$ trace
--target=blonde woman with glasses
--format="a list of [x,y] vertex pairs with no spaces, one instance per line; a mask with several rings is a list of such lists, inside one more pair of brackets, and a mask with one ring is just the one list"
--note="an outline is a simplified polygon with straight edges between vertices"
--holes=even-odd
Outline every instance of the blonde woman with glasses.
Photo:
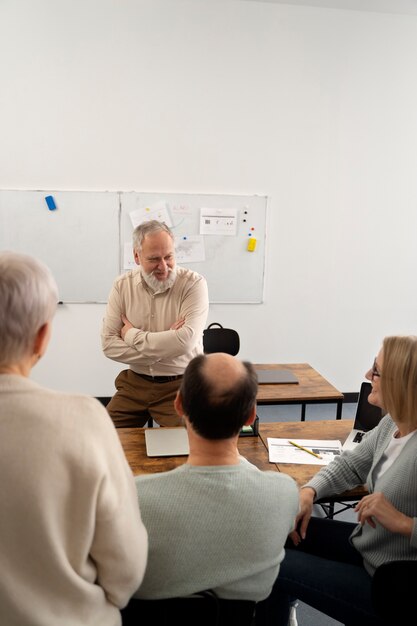
[[[257,625],[287,626],[291,606],[297,598],[344,624],[373,626],[381,623],[373,608],[371,593],[372,578],[377,568],[386,562],[417,559],[417,336],[391,336],[384,339],[382,347],[366,375],[373,385],[368,401],[382,409],[386,414],[377,427],[368,433],[354,450],[346,451],[324,468],[300,490],[300,507],[296,528],[287,542],[286,556],[270,597],[257,609]],[[314,500],[341,493],[364,483],[369,494],[356,505],[357,524],[334,520],[312,517]]]

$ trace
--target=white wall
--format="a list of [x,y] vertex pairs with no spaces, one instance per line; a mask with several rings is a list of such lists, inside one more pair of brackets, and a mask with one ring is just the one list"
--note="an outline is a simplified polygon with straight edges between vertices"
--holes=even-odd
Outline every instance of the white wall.
[[[0,188],[26,189],[127,190],[173,192],[267,194],[270,198],[265,302],[260,305],[211,305],[209,319],[237,329],[241,336],[241,357],[257,362],[308,362],[343,392],[356,391],[385,334],[417,332],[416,258],[417,126],[417,17],[253,2],[164,0],[4,0],[0,3],[1,129]],[[58,310],[50,351],[33,372],[33,378],[52,387],[101,395],[112,395],[119,366],[101,355],[99,332],[104,309],[103,305],[66,305]]]

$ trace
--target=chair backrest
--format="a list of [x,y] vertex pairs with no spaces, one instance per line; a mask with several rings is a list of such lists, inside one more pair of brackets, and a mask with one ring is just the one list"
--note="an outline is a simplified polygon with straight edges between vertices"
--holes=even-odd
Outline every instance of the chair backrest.
[[127,607],[121,611],[123,626],[170,626],[174,623],[178,623],[182,626],[250,626],[253,622],[256,603],[252,601],[219,599],[213,591],[208,591],[184,598],[174,598],[159,600],[147,600],[131,599]]
[[203,343],[204,353],[209,354],[209,353],[222,352],[230,354],[234,356],[238,354],[240,347],[240,342],[239,335],[236,330],[224,328],[221,324],[213,322],[203,331]]
[[[219,323],[213,322],[203,332],[203,345],[204,353],[207,354],[218,352],[223,352],[235,356],[237,355],[240,349],[240,339],[237,330],[225,328]],[[242,428],[239,436],[245,436],[249,435],[254,436],[258,436],[259,417],[257,415],[255,421],[252,427],[248,429]]]
[[402,624],[412,623],[413,619],[409,617],[415,613],[415,592],[417,576],[417,561],[407,560],[402,561],[392,561],[384,564],[377,568],[372,579],[372,585],[371,589],[373,606],[376,614],[381,619],[384,624],[395,626]]

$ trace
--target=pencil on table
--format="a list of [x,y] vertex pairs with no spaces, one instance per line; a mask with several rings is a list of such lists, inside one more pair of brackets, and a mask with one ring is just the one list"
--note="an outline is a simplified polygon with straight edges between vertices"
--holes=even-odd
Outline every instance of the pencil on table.
[[298,444],[293,441],[289,440],[289,443],[294,446],[316,457],[317,458],[322,459],[322,456]]

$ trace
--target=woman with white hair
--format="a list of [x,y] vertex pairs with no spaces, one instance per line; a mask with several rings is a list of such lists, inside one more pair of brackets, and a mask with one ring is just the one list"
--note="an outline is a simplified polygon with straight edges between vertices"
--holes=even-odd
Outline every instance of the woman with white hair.
[[0,252],[0,484],[1,488],[0,541],[0,623],[10,626],[76,626],[118,626],[121,622],[120,608],[124,607],[143,579],[147,558],[147,534],[141,519],[134,482],[112,421],[104,407],[94,398],[57,392],[45,388],[30,380],[31,369],[46,352],[50,336],[52,319],[59,299],[56,284],[48,268],[32,257],[11,252]]

